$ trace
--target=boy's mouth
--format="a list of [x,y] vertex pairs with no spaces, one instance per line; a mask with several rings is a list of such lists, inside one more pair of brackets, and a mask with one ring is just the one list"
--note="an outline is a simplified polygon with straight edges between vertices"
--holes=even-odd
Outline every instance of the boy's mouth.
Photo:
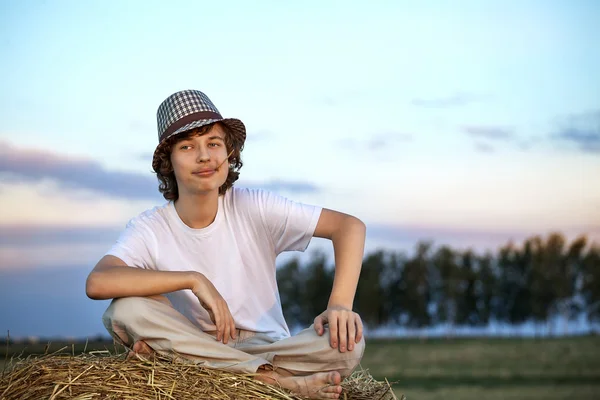
[[195,175],[205,177],[213,175],[216,172],[215,169],[200,169],[202,170],[194,171],[193,174]]

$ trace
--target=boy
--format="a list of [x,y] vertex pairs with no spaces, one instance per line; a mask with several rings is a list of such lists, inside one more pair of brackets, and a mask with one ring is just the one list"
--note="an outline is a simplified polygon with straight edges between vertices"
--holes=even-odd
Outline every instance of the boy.
[[[245,125],[237,119],[223,118],[208,97],[200,91],[184,90],[169,96],[159,107],[157,112],[159,143],[154,154],[152,165],[160,182],[159,189],[168,203],[144,212],[132,219],[116,243],[94,268],[87,279],[86,292],[91,299],[113,299],[103,317],[104,324],[113,337],[136,353],[158,352],[179,355],[208,367],[257,374],[256,378],[271,384],[278,384],[301,395],[315,399],[339,398],[341,382],[360,362],[365,347],[361,320],[352,307],[364,252],[365,225],[355,217],[327,209],[294,202],[266,191],[234,188],[242,163],[240,156],[246,137]],[[335,278],[327,309],[316,317],[312,326],[292,337],[283,316],[276,281],[275,258],[283,251],[304,251],[313,236],[332,239],[335,255]]]

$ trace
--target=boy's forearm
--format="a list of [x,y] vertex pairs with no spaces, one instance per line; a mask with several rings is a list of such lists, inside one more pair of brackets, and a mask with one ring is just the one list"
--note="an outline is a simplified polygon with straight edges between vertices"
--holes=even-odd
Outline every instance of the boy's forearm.
[[335,273],[332,291],[329,301],[328,307],[337,306],[341,306],[348,309],[352,309],[363,260],[366,228],[363,222],[356,218],[352,217],[347,219],[339,228],[331,238],[334,247],[335,265]]
[[142,269],[133,267],[116,266],[114,267],[108,267],[98,271],[91,272],[86,283],[86,292],[88,296],[93,299],[100,300],[122,297],[141,296],[149,296],[162,294],[184,289],[192,289],[194,279],[193,272],[181,271],[155,271]]

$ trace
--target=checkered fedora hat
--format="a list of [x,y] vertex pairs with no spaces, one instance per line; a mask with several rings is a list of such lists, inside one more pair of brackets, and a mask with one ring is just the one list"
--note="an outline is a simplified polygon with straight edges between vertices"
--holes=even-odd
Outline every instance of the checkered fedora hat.
[[171,95],[160,104],[157,111],[158,144],[153,157],[152,166],[155,172],[158,172],[158,168],[160,164],[160,160],[157,155],[167,139],[190,130],[218,122],[225,124],[229,129],[230,133],[234,136],[234,140],[239,141],[243,146],[246,136],[246,131],[244,123],[238,119],[228,118],[223,118],[213,103],[203,92],[196,90],[182,90]]

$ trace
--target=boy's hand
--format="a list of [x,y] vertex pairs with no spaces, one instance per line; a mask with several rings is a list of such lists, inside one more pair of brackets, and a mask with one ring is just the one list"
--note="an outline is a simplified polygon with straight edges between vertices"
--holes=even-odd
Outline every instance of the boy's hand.
[[323,335],[324,331],[324,324],[328,324],[330,335],[330,344],[332,348],[339,347],[339,352],[352,351],[354,348],[354,344],[360,342],[363,332],[363,325],[360,316],[351,310],[341,306],[331,306],[326,310],[315,318],[314,323],[314,329],[319,336]]
[[234,321],[226,302],[211,282],[201,272],[193,275],[193,283],[191,289],[199,300],[202,306],[207,310],[212,321],[215,325],[217,329],[217,340],[227,344],[230,336],[234,340],[236,337],[236,330]]

